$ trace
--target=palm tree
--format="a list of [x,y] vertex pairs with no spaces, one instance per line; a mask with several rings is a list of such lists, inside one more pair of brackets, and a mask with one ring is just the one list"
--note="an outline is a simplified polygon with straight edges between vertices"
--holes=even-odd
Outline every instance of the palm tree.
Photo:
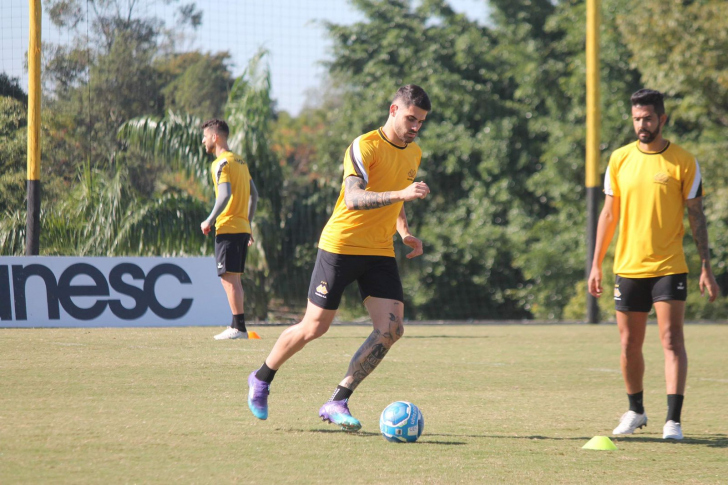
[[[79,176],[79,182],[60,204],[41,210],[40,246],[43,255],[77,255],[100,256],[137,255],[160,255],[164,256],[209,254],[211,246],[201,233],[193,229],[207,216],[207,209],[202,202],[189,196],[167,193],[156,199],[146,200],[140,199],[133,191],[126,170],[117,166],[115,174],[110,175],[85,164]],[[0,222],[0,250],[3,254],[24,255],[25,229],[24,211],[17,211],[10,214]]]

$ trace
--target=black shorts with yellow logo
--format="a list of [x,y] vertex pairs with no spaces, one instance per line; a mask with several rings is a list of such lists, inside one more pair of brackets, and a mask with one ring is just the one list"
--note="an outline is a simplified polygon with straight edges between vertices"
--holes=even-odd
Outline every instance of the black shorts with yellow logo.
[[614,290],[615,307],[617,311],[649,312],[654,302],[675,300],[680,301],[685,301],[687,297],[687,273],[645,278],[628,278],[617,275]]
[[215,236],[215,253],[217,273],[219,277],[226,273],[244,273],[246,257],[247,257],[248,243],[251,236],[249,233],[236,233],[232,234],[219,234]]
[[390,299],[403,302],[403,290],[395,258],[384,256],[354,255],[344,255],[332,253],[319,249],[311,279],[308,295],[308,299],[315,305],[323,309],[332,310],[338,309],[345,288],[353,281],[357,281],[362,299],[372,297]]

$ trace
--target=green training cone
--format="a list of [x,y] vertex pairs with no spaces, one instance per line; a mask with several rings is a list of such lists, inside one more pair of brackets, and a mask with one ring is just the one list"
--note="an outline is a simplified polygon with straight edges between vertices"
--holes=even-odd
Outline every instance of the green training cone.
[[595,436],[581,448],[583,449],[600,450],[616,450],[617,448],[614,444],[609,437],[603,436]]

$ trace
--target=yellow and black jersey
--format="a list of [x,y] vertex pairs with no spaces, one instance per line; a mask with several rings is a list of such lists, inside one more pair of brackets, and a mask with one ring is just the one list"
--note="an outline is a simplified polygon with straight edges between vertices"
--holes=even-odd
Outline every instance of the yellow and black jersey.
[[[393,237],[396,231],[396,222],[402,207],[403,201],[376,209],[358,210],[348,210],[344,200],[346,184],[342,183],[340,194],[331,217],[323,230],[319,243],[319,248],[332,253],[354,255],[394,256]],[[344,180],[350,176],[361,177],[366,183],[366,190],[376,192],[399,191],[413,183],[420,165],[422,150],[413,142],[401,148],[389,141],[380,128],[360,136],[349,146],[344,157]]]
[[683,217],[686,200],[702,196],[702,179],[698,162],[689,152],[670,142],[661,152],[642,152],[637,141],[613,151],[605,176],[605,194],[620,198],[619,233],[615,256],[614,271],[617,275],[633,278],[647,278],[688,272],[682,244],[684,232]]
[[248,167],[243,159],[230,151],[222,152],[212,163],[211,172],[216,197],[218,193],[218,185],[222,183],[231,183],[231,197],[225,208],[216,219],[215,227],[217,234],[251,233],[248,217],[251,178]]

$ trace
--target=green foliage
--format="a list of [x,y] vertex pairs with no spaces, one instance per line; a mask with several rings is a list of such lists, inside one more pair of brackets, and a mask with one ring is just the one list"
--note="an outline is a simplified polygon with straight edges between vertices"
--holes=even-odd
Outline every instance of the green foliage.
[[122,124],[117,133],[118,138],[128,146],[140,149],[144,152],[167,163],[171,168],[182,171],[188,175],[194,177],[204,186],[209,188],[206,194],[211,195],[212,187],[209,178],[209,158],[205,151],[200,130],[201,120],[188,114],[179,115],[171,111],[162,119],[147,117],[131,119]]
[[525,282],[520,271],[514,267],[508,228],[511,218],[534,209],[534,198],[524,183],[534,170],[532,145],[507,143],[508,138],[529,137],[517,106],[510,101],[514,86],[496,52],[497,42],[490,30],[456,13],[443,1],[426,1],[415,8],[408,2],[355,1],[354,5],[365,15],[365,20],[350,26],[328,25],[334,43],[334,59],[329,67],[330,76],[345,95],[341,108],[331,112],[331,140],[336,149],[326,161],[339,168],[344,148],[359,134],[385,124],[389,101],[399,86],[411,82],[422,85],[434,104],[419,142],[423,150],[423,161],[418,177],[428,183],[433,193],[428,199],[406,204],[411,229],[425,241],[425,255],[419,260],[401,262],[406,293],[412,300],[408,310],[416,318],[523,318],[530,313],[517,305],[509,290]]
[[195,51],[174,55],[170,58],[158,63],[157,68],[160,72],[160,76],[168,75],[171,80],[161,89],[161,93],[164,97],[165,109],[170,111],[187,113],[200,119],[222,118],[225,103],[233,81],[229,69],[230,55],[227,51],[216,54],[203,54]]
[[0,173],[6,173],[9,171],[17,171],[25,168],[26,161],[27,131],[27,107],[23,102],[8,96],[0,96]]
[[27,95],[20,86],[18,78],[11,77],[3,72],[0,75],[0,97],[9,97],[19,101],[27,105]]

